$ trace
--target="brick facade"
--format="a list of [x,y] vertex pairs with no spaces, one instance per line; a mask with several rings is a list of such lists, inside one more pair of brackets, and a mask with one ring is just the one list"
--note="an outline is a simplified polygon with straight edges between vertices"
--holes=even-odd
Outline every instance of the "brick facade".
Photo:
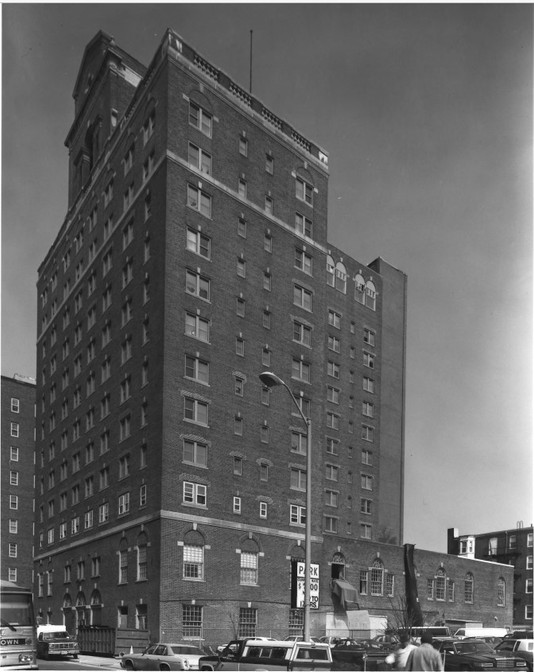
[[[266,391],[257,376],[270,369],[286,381],[313,424],[312,558],[321,568],[320,608],[312,627],[323,633],[332,605],[330,564],[335,553],[350,557],[355,568],[377,543],[383,552],[402,557],[406,308],[406,276],[379,258],[367,266],[330,245],[327,238],[328,157],[325,152],[275,115],[186,45],[173,31],[168,31],[147,70],[100,32],[86,48],[75,89],[75,121],[69,133],[69,212],[39,272],[38,387],[37,442],[46,459],[38,468],[38,484],[35,569],[38,611],[70,619],[72,629],[83,622],[147,630],[147,637],[201,637],[216,644],[236,634],[286,634],[299,618],[290,608],[290,560],[303,557],[306,457],[303,420],[283,390]],[[381,602],[360,608],[382,613],[387,607]],[[47,500],[56,499],[55,515],[47,518]],[[39,589],[45,575],[54,579],[48,590]],[[58,530],[50,544],[47,530]]]

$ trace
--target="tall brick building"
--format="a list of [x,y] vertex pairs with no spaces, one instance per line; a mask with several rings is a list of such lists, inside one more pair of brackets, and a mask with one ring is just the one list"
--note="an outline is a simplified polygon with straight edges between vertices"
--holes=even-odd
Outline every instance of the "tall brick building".
[[1,578],[27,587],[32,585],[33,567],[32,557],[33,547],[33,525],[35,454],[35,380],[17,375],[13,377],[1,376],[1,505],[2,509],[1,524]]
[[143,630],[153,639],[195,637],[218,643],[233,635],[300,632],[302,613],[291,604],[291,570],[304,554],[306,439],[302,418],[283,389],[269,392],[257,378],[264,369],[272,370],[288,384],[305,414],[313,419],[312,560],[320,570],[319,610],[313,610],[312,631],[323,632],[354,586],[360,591],[360,608],[366,610],[365,571],[372,577],[369,595],[381,595],[386,609],[395,581],[380,559],[386,552],[402,558],[406,307],[406,276],[380,258],[366,266],[327,242],[328,155],[199,55],[171,30],[167,32],[147,69],[100,31],[86,48],[74,90],[75,114],[66,142],[69,152],[69,203],[66,218],[39,271],[37,435],[38,463],[35,573],[38,611],[54,622],[63,619],[71,630],[84,623]]

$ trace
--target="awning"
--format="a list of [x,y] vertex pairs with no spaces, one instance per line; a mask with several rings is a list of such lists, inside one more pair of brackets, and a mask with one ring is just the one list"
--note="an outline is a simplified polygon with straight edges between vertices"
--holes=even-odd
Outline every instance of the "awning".
[[348,609],[359,609],[359,605],[357,601],[357,591],[351,584],[344,580],[338,579],[334,579],[332,582],[332,592],[337,598],[342,609],[346,611]]

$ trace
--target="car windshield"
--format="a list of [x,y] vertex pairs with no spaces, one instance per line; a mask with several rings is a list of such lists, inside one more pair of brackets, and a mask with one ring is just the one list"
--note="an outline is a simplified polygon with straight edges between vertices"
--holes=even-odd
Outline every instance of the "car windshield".
[[493,650],[488,644],[482,641],[477,642],[463,642],[455,644],[455,649],[457,653],[462,654],[470,654],[474,653],[481,654],[492,654]]
[[186,654],[195,655],[200,655],[200,656],[204,655],[202,651],[197,647],[186,645],[177,645],[173,644],[169,646],[171,646],[172,650],[175,655],[182,655]]

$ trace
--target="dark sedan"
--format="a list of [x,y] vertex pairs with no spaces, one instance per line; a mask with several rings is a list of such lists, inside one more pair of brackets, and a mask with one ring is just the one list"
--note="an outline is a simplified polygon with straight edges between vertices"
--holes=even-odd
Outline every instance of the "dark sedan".
[[525,660],[508,653],[496,653],[486,642],[479,640],[441,640],[434,645],[443,657],[445,671],[456,670],[489,670],[489,669],[526,672],[527,666]]

